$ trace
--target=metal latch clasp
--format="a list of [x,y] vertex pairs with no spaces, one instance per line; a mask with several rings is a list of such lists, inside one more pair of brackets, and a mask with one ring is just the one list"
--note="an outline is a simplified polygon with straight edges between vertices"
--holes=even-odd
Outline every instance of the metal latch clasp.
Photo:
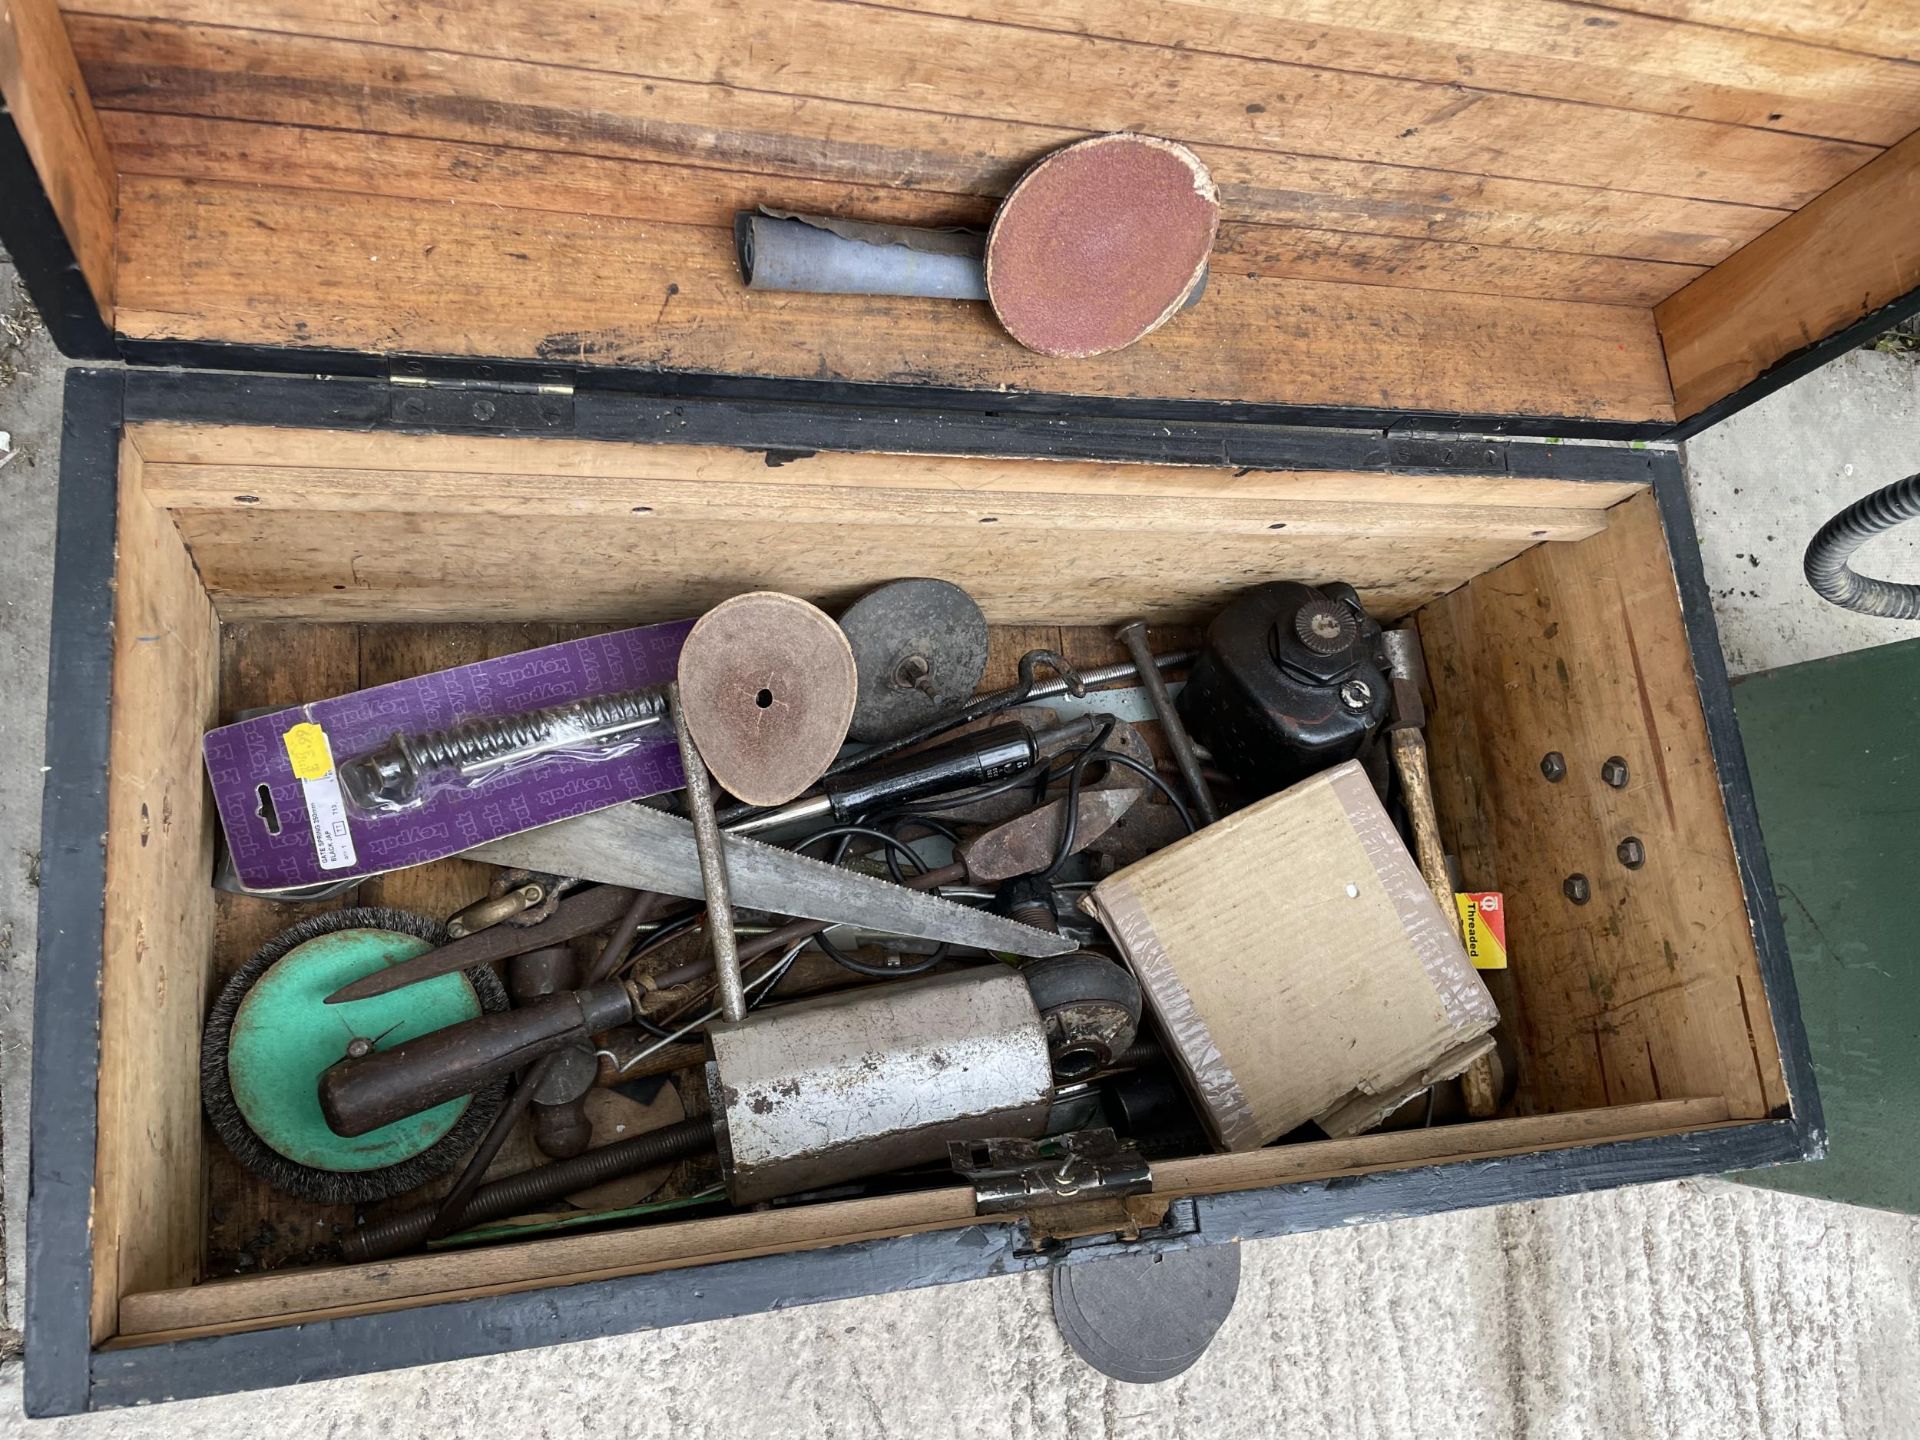
[[1029,1210],[1035,1207],[1112,1199],[1144,1193],[1153,1187],[1150,1166],[1138,1152],[1119,1141],[1113,1129],[1099,1127],[1036,1140],[1005,1138],[974,1142],[954,1142],[949,1147],[951,1167],[975,1188],[977,1213],[985,1215]]

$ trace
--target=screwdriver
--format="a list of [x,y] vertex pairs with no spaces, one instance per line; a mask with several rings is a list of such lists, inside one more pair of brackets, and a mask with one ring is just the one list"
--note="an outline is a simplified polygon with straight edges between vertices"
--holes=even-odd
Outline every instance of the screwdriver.
[[820,793],[725,826],[729,834],[752,835],[829,815],[837,823],[850,823],[860,815],[888,805],[994,782],[1035,765],[1040,757],[1043,743],[1065,745],[1092,735],[1098,717],[1082,717],[1038,734],[1021,722],[1007,722],[936,746],[826,780]]

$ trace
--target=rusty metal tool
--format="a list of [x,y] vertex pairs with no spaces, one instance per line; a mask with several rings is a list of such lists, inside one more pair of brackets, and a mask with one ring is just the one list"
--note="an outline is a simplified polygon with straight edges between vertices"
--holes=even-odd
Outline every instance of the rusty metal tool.
[[892,739],[958,708],[971,699],[984,671],[989,649],[989,626],[978,604],[964,589],[944,579],[911,578],[892,581],[865,594],[841,615],[839,623],[852,648],[858,674],[858,696],[849,734],[856,740],[869,743]]
[[533,927],[495,927],[441,946],[344,986],[326,997],[326,1004],[341,1004],[380,995],[445,974],[499,961],[608,928],[618,921],[633,900],[632,891],[620,886],[598,885],[563,900],[550,918]]
[[[1046,870],[1058,853],[1067,813],[1067,796],[1061,795],[1012,818],[963,843],[958,853],[974,883],[990,884]],[[1080,786],[1074,802],[1073,851],[1082,850],[1103,836],[1144,797],[1149,783],[1137,771],[1115,763],[1099,781]],[[1150,767],[1153,755],[1134,727],[1113,721],[1105,746]],[[1085,717],[1096,726],[1101,723],[1100,717]]]
[[745,1019],[746,1003],[737,952],[727,861],[715,813],[707,766],[688,727],[677,683],[668,687],[669,709],[685,776],[685,785],[707,911],[706,932],[713,957],[717,985],[723,1016],[735,1022]]
[[1458,921],[1432,789],[1429,761],[1424,738],[1426,719],[1423,692],[1425,668],[1419,636],[1410,626],[1384,632],[1390,695],[1388,730],[1392,756],[1413,833],[1415,857],[1428,888],[1458,932]]
[[1177,711],[1148,643],[1147,626],[1145,620],[1132,620],[1115,632],[1115,636],[1131,655],[1141,683],[1152,703],[1182,777],[1206,824],[1216,823],[1219,816],[1190,737]]
[[[530,1103],[534,1143],[545,1154],[556,1159],[568,1158],[588,1148],[592,1130],[585,1111],[586,1095],[594,1088],[598,1065],[592,1045],[578,1044],[555,1052],[546,1063],[539,1086]],[[515,1005],[527,1006],[550,994],[576,989],[582,979],[572,948],[564,944],[517,955],[508,965],[508,991]]]
[[[1062,951],[1058,938],[977,910],[739,836],[727,835],[723,840],[732,899],[737,906],[829,923],[851,923],[877,932],[935,940],[1035,957]],[[467,858],[566,873],[697,900],[705,895],[692,825],[683,818],[639,805],[620,805],[490,843],[467,853]]]
[[461,939],[503,922],[527,928],[541,923],[552,915],[565,894],[579,887],[580,881],[575,877],[539,875],[521,869],[504,869],[497,872],[490,883],[488,896],[465,907],[448,918],[446,926],[449,939]]
[[[558,1059],[550,1053],[536,1060],[496,1115],[490,1128],[469,1156],[461,1174],[432,1214],[430,1233],[437,1237],[447,1234],[458,1225],[466,1206],[516,1124],[527,1114]],[[663,897],[646,892],[633,892],[586,977],[589,985],[608,979],[620,965],[639,927],[659,912]]]

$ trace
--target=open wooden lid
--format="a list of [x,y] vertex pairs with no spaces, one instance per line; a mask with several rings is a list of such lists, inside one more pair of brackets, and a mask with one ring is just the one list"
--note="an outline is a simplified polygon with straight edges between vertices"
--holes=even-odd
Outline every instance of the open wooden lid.
[[[311,0],[196,0],[69,7],[33,0],[0,20],[0,85],[45,194],[0,210],[0,231],[26,276],[45,231],[47,309],[70,289],[93,315],[87,353],[199,367],[384,374],[398,357],[553,369],[530,385],[611,369],[607,387],[997,409],[1014,402],[1050,413],[1508,430],[1648,437],[1912,288],[1901,199],[1920,151],[1911,30],[1879,15],[1836,19],[1833,34],[1784,38],[1760,12],[1713,24],[1642,15],[1561,35],[1522,3],[1478,33],[1456,33],[1404,0],[1347,27],[1251,10],[1097,1],[1065,12],[1002,0],[882,8],[802,0],[789,17],[726,0],[634,7],[389,4],[372,16]],[[1082,360],[1025,349],[978,302],[748,292],[734,260],[733,216],[761,206],[900,226],[983,226],[1033,163],[1093,136],[1142,128],[1179,140],[1214,177],[1222,207],[1204,302],[1138,343]]]

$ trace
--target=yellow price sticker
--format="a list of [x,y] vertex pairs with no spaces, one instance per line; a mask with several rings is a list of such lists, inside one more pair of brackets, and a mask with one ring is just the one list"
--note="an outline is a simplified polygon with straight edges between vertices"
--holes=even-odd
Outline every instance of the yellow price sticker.
[[295,776],[302,780],[319,780],[331,773],[334,764],[326,734],[319,724],[305,722],[295,726],[284,734],[284,742]]

